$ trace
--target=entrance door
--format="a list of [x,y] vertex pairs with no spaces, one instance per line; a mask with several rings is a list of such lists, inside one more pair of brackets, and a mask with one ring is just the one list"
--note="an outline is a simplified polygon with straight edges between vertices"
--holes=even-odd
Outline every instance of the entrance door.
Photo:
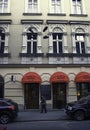
[[37,83],[32,83],[28,84],[25,84],[24,92],[25,98],[25,105],[26,109],[38,109],[39,107],[39,84]]
[[66,84],[64,83],[55,83],[51,84],[53,85],[53,108],[57,109],[64,108],[66,104]]

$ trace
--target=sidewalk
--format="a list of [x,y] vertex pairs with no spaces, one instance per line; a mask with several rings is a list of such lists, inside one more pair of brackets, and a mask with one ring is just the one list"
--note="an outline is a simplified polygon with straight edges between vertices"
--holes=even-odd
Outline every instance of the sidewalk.
[[64,110],[51,110],[46,113],[40,113],[40,111],[38,110],[31,110],[27,111],[23,111],[18,113],[18,118],[17,116],[16,122],[21,122],[36,121],[47,121],[62,120],[67,120],[68,118]]

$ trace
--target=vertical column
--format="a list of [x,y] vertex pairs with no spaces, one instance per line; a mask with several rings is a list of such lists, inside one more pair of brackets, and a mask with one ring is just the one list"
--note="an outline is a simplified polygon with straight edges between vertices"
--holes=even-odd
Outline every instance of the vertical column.
[[72,41],[73,53],[76,53],[76,49],[75,38],[75,34],[72,34]]
[[42,53],[42,49],[41,51],[42,48],[41,43],[41,33],[39,33],[37,39],[37,53]]
[[52,38],[52,34],[50,32],[49,37],[49,53],[53,53],[53,43]]
[[27,51],[27,36],[25,32],[23,35],[23,42],[22,49],[22,53],[26,53]]

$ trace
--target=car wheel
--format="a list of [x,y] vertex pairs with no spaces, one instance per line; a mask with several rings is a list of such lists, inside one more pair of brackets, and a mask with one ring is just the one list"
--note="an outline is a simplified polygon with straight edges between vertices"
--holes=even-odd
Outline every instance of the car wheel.
[[78,121],[80,121],[84,120],[85,116],[83,111],[76,111],[74,114],[74,119]]
[[10,116],[7,114],[2,114],[0,117],[0,121],[2,124],[6,124],[10,122]]

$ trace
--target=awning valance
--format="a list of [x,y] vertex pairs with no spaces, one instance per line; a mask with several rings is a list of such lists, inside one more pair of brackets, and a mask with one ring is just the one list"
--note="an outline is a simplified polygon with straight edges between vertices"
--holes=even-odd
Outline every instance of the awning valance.
[[22,79],[22,83],[41,83],[41,78],[37,73],[33,72],[29,72],[25,74]]
[[86,72],[81,72],[77,74],[75,78],[75,82],[78,83],[86,82],[90,82],[90,73]]
[[50,79],[50,82],[53,83],[68,83],[69,82],[69,78],[65,73],[61,72],[56,72],[53,74],[52,75]]

